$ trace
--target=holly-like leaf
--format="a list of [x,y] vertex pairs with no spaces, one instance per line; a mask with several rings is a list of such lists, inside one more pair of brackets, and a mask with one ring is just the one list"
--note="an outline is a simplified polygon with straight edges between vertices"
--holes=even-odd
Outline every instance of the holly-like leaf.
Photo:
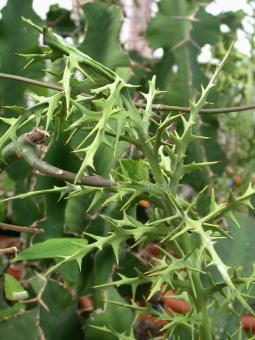
[[109,67],[114,69],[121,66],[128,66],[129,60],[127,53],[121,47],[119,39],[122,22],[122,15],[120,9],[116,6],[111,6],[108,4],[101,2],[96,2],[94,3],[90,3],[83,6],[87,27],[85,39],[79,47],[83,51],[91,57]]
[[[116,332],[128,334],[132,328],[134,320],[132,312],[124,307],[115,305],[110,303],[105,302],[105,306],[103,311],[94,313],[88,321],[87,320],[85,331],[85,338],[90,339],[116,340],[116,336],[106,333],[99,329],[93,328],[93,326],[100,327],[105,326],[114,332]],[[124,299],[119,295],[116,289],[111,287],[107,291],[105,295],[109,301],[110,300],[117,301],[124,304]]]
[[38,311],[37,307],[36,308],[17,316],[15,316],[5,321],[0,322],[0,333],[2,339],[15,340],[19,339],[22,340],[24,339],[29,340],[34,340],[40,338],[40,331],[37,325]]
[[73,338],[78,340],[82,340],[82,326],[78,318],[77,311],[77,301],[72,301],[72,297],[69,291],[64,287],[55,281],[49,281],[43,294],[42,299],[46,306],[48,307],[49,311],[45,310],[46,309],[40,306],[40,325],[44,332],[46,339],[57,339],[55,340],[69,339]]
[[207,43],[214,44],[219,40],[220,34],[218,18],[206,12],[204,8],[200,4],[185,0],[173,1],[164,0],[159,3],[159,10],[156,16],[150,21],[147,32],[146,37],[149,44],[153,49],[163,48],[164,54],[160,62],[156,64],[155,69],[157,76],[157,82],[160,89],[168,91],[164,98],[164,103],[184,105],[188,105],[190,99],[195,95],[194,88],[200,91],[200,86],[205,79],[196,60],[202,46]]
[[64,37],[71,35],[75,31],[76,27],[74,22],[71,17],[71,12],[64,8],[61,8],[59,4],[55,4],[51,5],[48,14],[47,12],[46,24],[47,26],[52,27],[53,27],[55,32]]
[[[24,16],[28,17],[35,21],[37,24],[41,24],[41,20],[35,13],[32,8],[32,0],[22,0],[18,1],[12,0],[8,0],[6,7],[3,8],[0,23],[0,71],[8,73],[36,78],[41,75],[40,69],[42,65],[38,64],[21,72],[21,70],[24,65],[24,60],[16,54],[22,52],[31,53],[39,50],[37,46],[38,34],[36,31],[30,29],[22,23],[21,17]],[[30,85],[22,83],[16,83],[13,87],[13,82],[1,79],[0,86],[1,100],[1,104],[10,105],[14,104],[17,105],[22,105],[24,102],[24,89],[32,86]]]

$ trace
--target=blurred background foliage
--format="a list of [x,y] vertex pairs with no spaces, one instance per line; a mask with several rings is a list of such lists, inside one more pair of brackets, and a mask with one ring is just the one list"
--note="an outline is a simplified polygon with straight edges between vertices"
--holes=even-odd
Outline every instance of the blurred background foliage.
[[[201,86],[205,86],[217,63],[225,54],[230,44],[241,30],[250,44],[250,55],[245,55],[235,46],[224,71],[220,76],[217,88],[210,95],[211,108],[244,105],[254,101],[254,30],[246,30],[244,22],[254,23],[255,9],[254,2],[249,1],[250,10],[249,14],[241,10],[213,15],[206,9],[213,2],[209,0],[163,0],[156,2],[152,0],[109,1],[73,1],[73,9],[62,8],[60,0],[50,7],[45,19],[40,18],[33,10],[33,0],[9,0],[1,10],[0,29],[0,72],[10,73],[48,82],[54,82],[53,76],[42,71],[48,66],[41,62],[26,67],[26,63],[19,53],[36,53],[42,49],[38,48],[39,34],[21,22],[21,16],[32,19],[36,24],[52,27],[57,34],[89,55],[114,70],[129,82],[140,85],[139,91],[146,92],[148,82],[155,73],[157,77],[157,87],[165,92],[157,99],[159,103],[173,105],[188,106],[191,98],[195,98]],[[42,278],[36,274],[36,264],[29,264],[25,270],[21,264],[9,267],[8,272],[19,280],[32,296],[40,295],[40,299],[26,305],[9,301],[4,294],[3,280],[0,289],[0,337],[7,340],[62,339],[116,339],[116,335],[105,334],[93,327],[81,327],[85,324],[97,326],[105,325],[119,333],[131,329],[134,319],[130,311],[114,305],[104,305],[101,292],[95,293],[91,287],[106,281],[110,273],[114,275],[114,257],[110,248],[96,255],[94,262],[89,256],[80,273],[72,263],[66,265],[45,284]],[[251,176],[255,182],[254,111],[217,115],[202,115],[199,130],[211,139],[191,147],[188,156],[190,160],[199,161],[204,159],[220,161],[212,169],[184,178],[184,196],[199,190],[206,184],[215,183],[219,200],[224,200],[227,186],[239,192]],[[34,223],[45,229],[45,234],[29,239],[23,235],[1,233],[0,243],[20,247],[25,244],[66,235],[80,235],[85,231],[89,231],[93,220],[93,233],[103,234],[107,227],[106,223],[98,216],[86,212],[93,197],[79,197],[58,202],[58,195],[48,193],[42,197],[17,201],[0,206],[0,221],[28,226]],[[1,174],[0,191],[2,197],[62,184],[56,180],[44,177],[37,178],[29,167],[21,161],[8,168],[8,173]],[[8,80],[0,79],[0,105],[28,106],[33,100],[29,94],[48,95],[51,90]],[[64,144],[67,137],[64,132],[51,143],[46,158],[48,162],[66,170],[77,171],[80,161],[70,153],[71,145]],[[254,216],[247,216],[247,211],[243,211],[237,216],[246,226],[238,231],[237,244],[244,267],[255,259],[252,243],[246,241],[254,236]],[[130,250],[123,251],[120,267],[122,274],[130,277],[134,268],[144,269],[145,264]],[[113,163],[113,153],[106,145],[97,157],[96,168],[98,174],[107,177]],[[122,301],[129,292],[112,288],[107,291],[109,300]],[[225,246],[221,251],[228,264],[235,260]],[[52,72],[62,72],[63,66],[57,61],[51,65]],[[142,221],[146,216],[145,208],[140,206],[135,213]],[[3,272],[9,259],[0,257],[0,267]],[[133,96],[137,102],[142,101],[142,96],[134,89]],[[10,110],[1,108],[1,116],[10,117]],[[0,122],[1,135],[6,129],[6,124]],[[203,60],[204,51],[209,51],[209,58]],[[47,261],[43,261],[42,268],[47,267]],[[118,217],[118,206],[113,213]]]

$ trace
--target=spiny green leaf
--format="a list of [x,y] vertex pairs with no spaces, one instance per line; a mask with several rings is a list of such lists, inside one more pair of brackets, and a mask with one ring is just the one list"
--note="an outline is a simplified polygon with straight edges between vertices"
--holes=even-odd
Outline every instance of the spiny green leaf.
[[71,187],[73,186],[67,185],[68,186],[60,187],[55,187],[51,189],[47,189],[34,191],[29,192],[10,197],[0,200],[0,203],[13,200],[23,199],[34,196],[41,195],[47,193],[51,193],[60,192],[60,194],[65,195],[69,192],[73,190],[75,186]]

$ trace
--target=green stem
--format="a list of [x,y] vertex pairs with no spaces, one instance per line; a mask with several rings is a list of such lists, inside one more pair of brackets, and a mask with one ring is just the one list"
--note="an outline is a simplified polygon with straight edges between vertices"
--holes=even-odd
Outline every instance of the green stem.
[[[216,283],[213,285],[205,289],[205,294],[208,296],[212,295],[217,292],[219,292],[224,289],[224,288],[228,286],[226,282],[219,282],[221,283]],[[248,278],[235,278],[237,279],[232,279],[233,284],[237,285],[240,284],[248,284]]]
[[196,291],[196,307],[201,317],[201,324],[200,328],[201,340],[212,340],[212,336],[209,317],[208,312],[207,298],[205,294],[204,288],[203,288],[199,274],[200,273],[193,273],[192,275],[193,281]]
[[153,174],[154,179],[158,184],[163,185],[165,182],[165,180],[159,164],[158,161],[157,156],[153,151],[153,149],[150,144],[152,144],[150,142],[146,142],[142,133],[139,130],[138,134],[141,145],[146,158],[150,165],[152,174]]
[[176,143],[177,150],[176,155],[177,153],[176,161],[175,159],[173,170],[174,175],[171,181],[170,187],[172,192],[176,192],[178,186],[180,181],[182,178],[183,174],[184,158],[185,158],[188,146],[191,141],[192,137],[192,128],[194,124],[193,116],[191,114],[189,118],[189,119],[179,143],[177,145]]
[[155,153],[150,140],[148,135],[147,137],[147,133],[144,128],[144,123],[142,120],[140,115],[131,99],[127,90],[125,92],[126,96],[122,96],[123,103],[126,109],[130,112],[132,112],[132,114],[136,119],[136,124],[135,129],[137,133],[138,137],[138,141],[141,146],[141,148],[144,153],[145,157],[149,163],[151,167],[151,169],[154,179],[158,184],[163,185],[165,182],[165,180],[159,164],[158,161],[158,155],[156,154]]
[[[206,292],[203,286],[200,278],[200,274],[197,272],[193,272],[190,279],[192,280],[194,285],[195,291],[195,296],[193,296],[197,311],[200,315],[201,317],[201,321],[200,330],[201,340],[213,340],[212,336],[209,317],[208,313],[207,296]],[[185,251],[185,255],[191,252],[192,248],[190,237],[190,235],[186,233],[187,234],[183,234],[181,238],[183,249]],[[195,265],[197,265],[196,262]]]

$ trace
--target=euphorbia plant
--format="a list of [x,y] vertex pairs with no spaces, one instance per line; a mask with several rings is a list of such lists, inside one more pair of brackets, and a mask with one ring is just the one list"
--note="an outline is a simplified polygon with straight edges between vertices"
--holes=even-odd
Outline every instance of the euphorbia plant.
[[[216,70],[207,87],[203,89],[199,99],[191,102],[189,114],[160,114],[153,111],[153,102],[160,91],[156,89],[154,76],[149,83],[149,92],[142,94],[146,102],[146,109],[138,109],[130,96],[130,85],[119,75],[60,39],[48,28],[43,29],[26,20],[31,25],[43,34],[44,44],[48,46],[41,55],[26,55],[29,63],[37,59],[62,60],[64,67],[63,74],[50,71],[63,86],[53,95],[46,97],[34,96],[35,104],[23,110],[19,118],[1,119],[10,126],[0,141],[2,153],[2,168],[18,158],[22,158],[34,169],[45,175],[63,180],[63,186],[33,191],[3,200],[20,199],[44,193],[59,192],[61,199],[84,198],[84,202],[89,202],[87,210],[92,215],[89,231],[85,230],[79,237],[54,238],[33,245],[25,249],[14,258],[13,262],[51,258],[56,260],[43,274],[48,277],[68,263],[76,261],[79,267],[93,254],[99,253],[109,246],[113,249],[117,268],[112,276],[112,265],[107,281],[95,286],[96,291],[112,286],[117,287],[129,285],[133,294],[128,302],[107,301],[107,304],[117,304],[133,311],[137,316],[147,314],[163,320],[161,334],[168,336],[177,333],[182,328],[187,336],[209,340],[214,338],[220,317],[226,313],[239,314],[244,310],[254,313],[248,303],[251,297],[248,293],[250,284],[255,282],[254,273],[246,277],[236,268],[227,267],[214,247],[223,238],[232,237],[220,224],[222,217],[226,217],[238,224],[233,213],[240,205],[251,206],[250,200],[255,191],[250,185],[239,197],[230,192],[225,203],[218,204],[212,187],[205,188],[191,199],[185,199],[182,194],[183,178],[189,173],[209,166],[215,162],[187,163],[186,152],[191,143],[197,143],[205,137],[199,134],[199,113],[227,58],[229,52]],[[46,141],[58,137],[64,130],[69,134],[66,142],[72,145],[73,151],[80,161],[79,170],[75,173],[56,167],[41,160],[38,150]],[[160,255],[150,263],[150,267],[145,270],[136,269],[136,275],[131,277],[121,274],[116,278],[120,259],[130,247],[136,252],[142,247],[153,242],[157,244]],[[185,310],[178,312],[164,308],[155,309],[151,301],[156,294],[167,292],[172,292],[185,304]],[[107,179],[97,175],[95,159],[101,155],[105,144],[114,150]],[[135,339],[134,329],[125,329],[123,334],[109,325],[99,326],[91,324],[90,326],[121,339]],[[141,199],[151,203],[146,220],[142,221],[138,219],[134,208]],[[137,300],[137,289],[144,285],[150,286],[146,301],[142,306]],[[206,212],[201,212],[199,205],[209,191],[210,203]],[[93,222],[96,218],[102,225],[101,233],[93,230]],[[241,326],[239,321],[233,336],[241,334]]]

